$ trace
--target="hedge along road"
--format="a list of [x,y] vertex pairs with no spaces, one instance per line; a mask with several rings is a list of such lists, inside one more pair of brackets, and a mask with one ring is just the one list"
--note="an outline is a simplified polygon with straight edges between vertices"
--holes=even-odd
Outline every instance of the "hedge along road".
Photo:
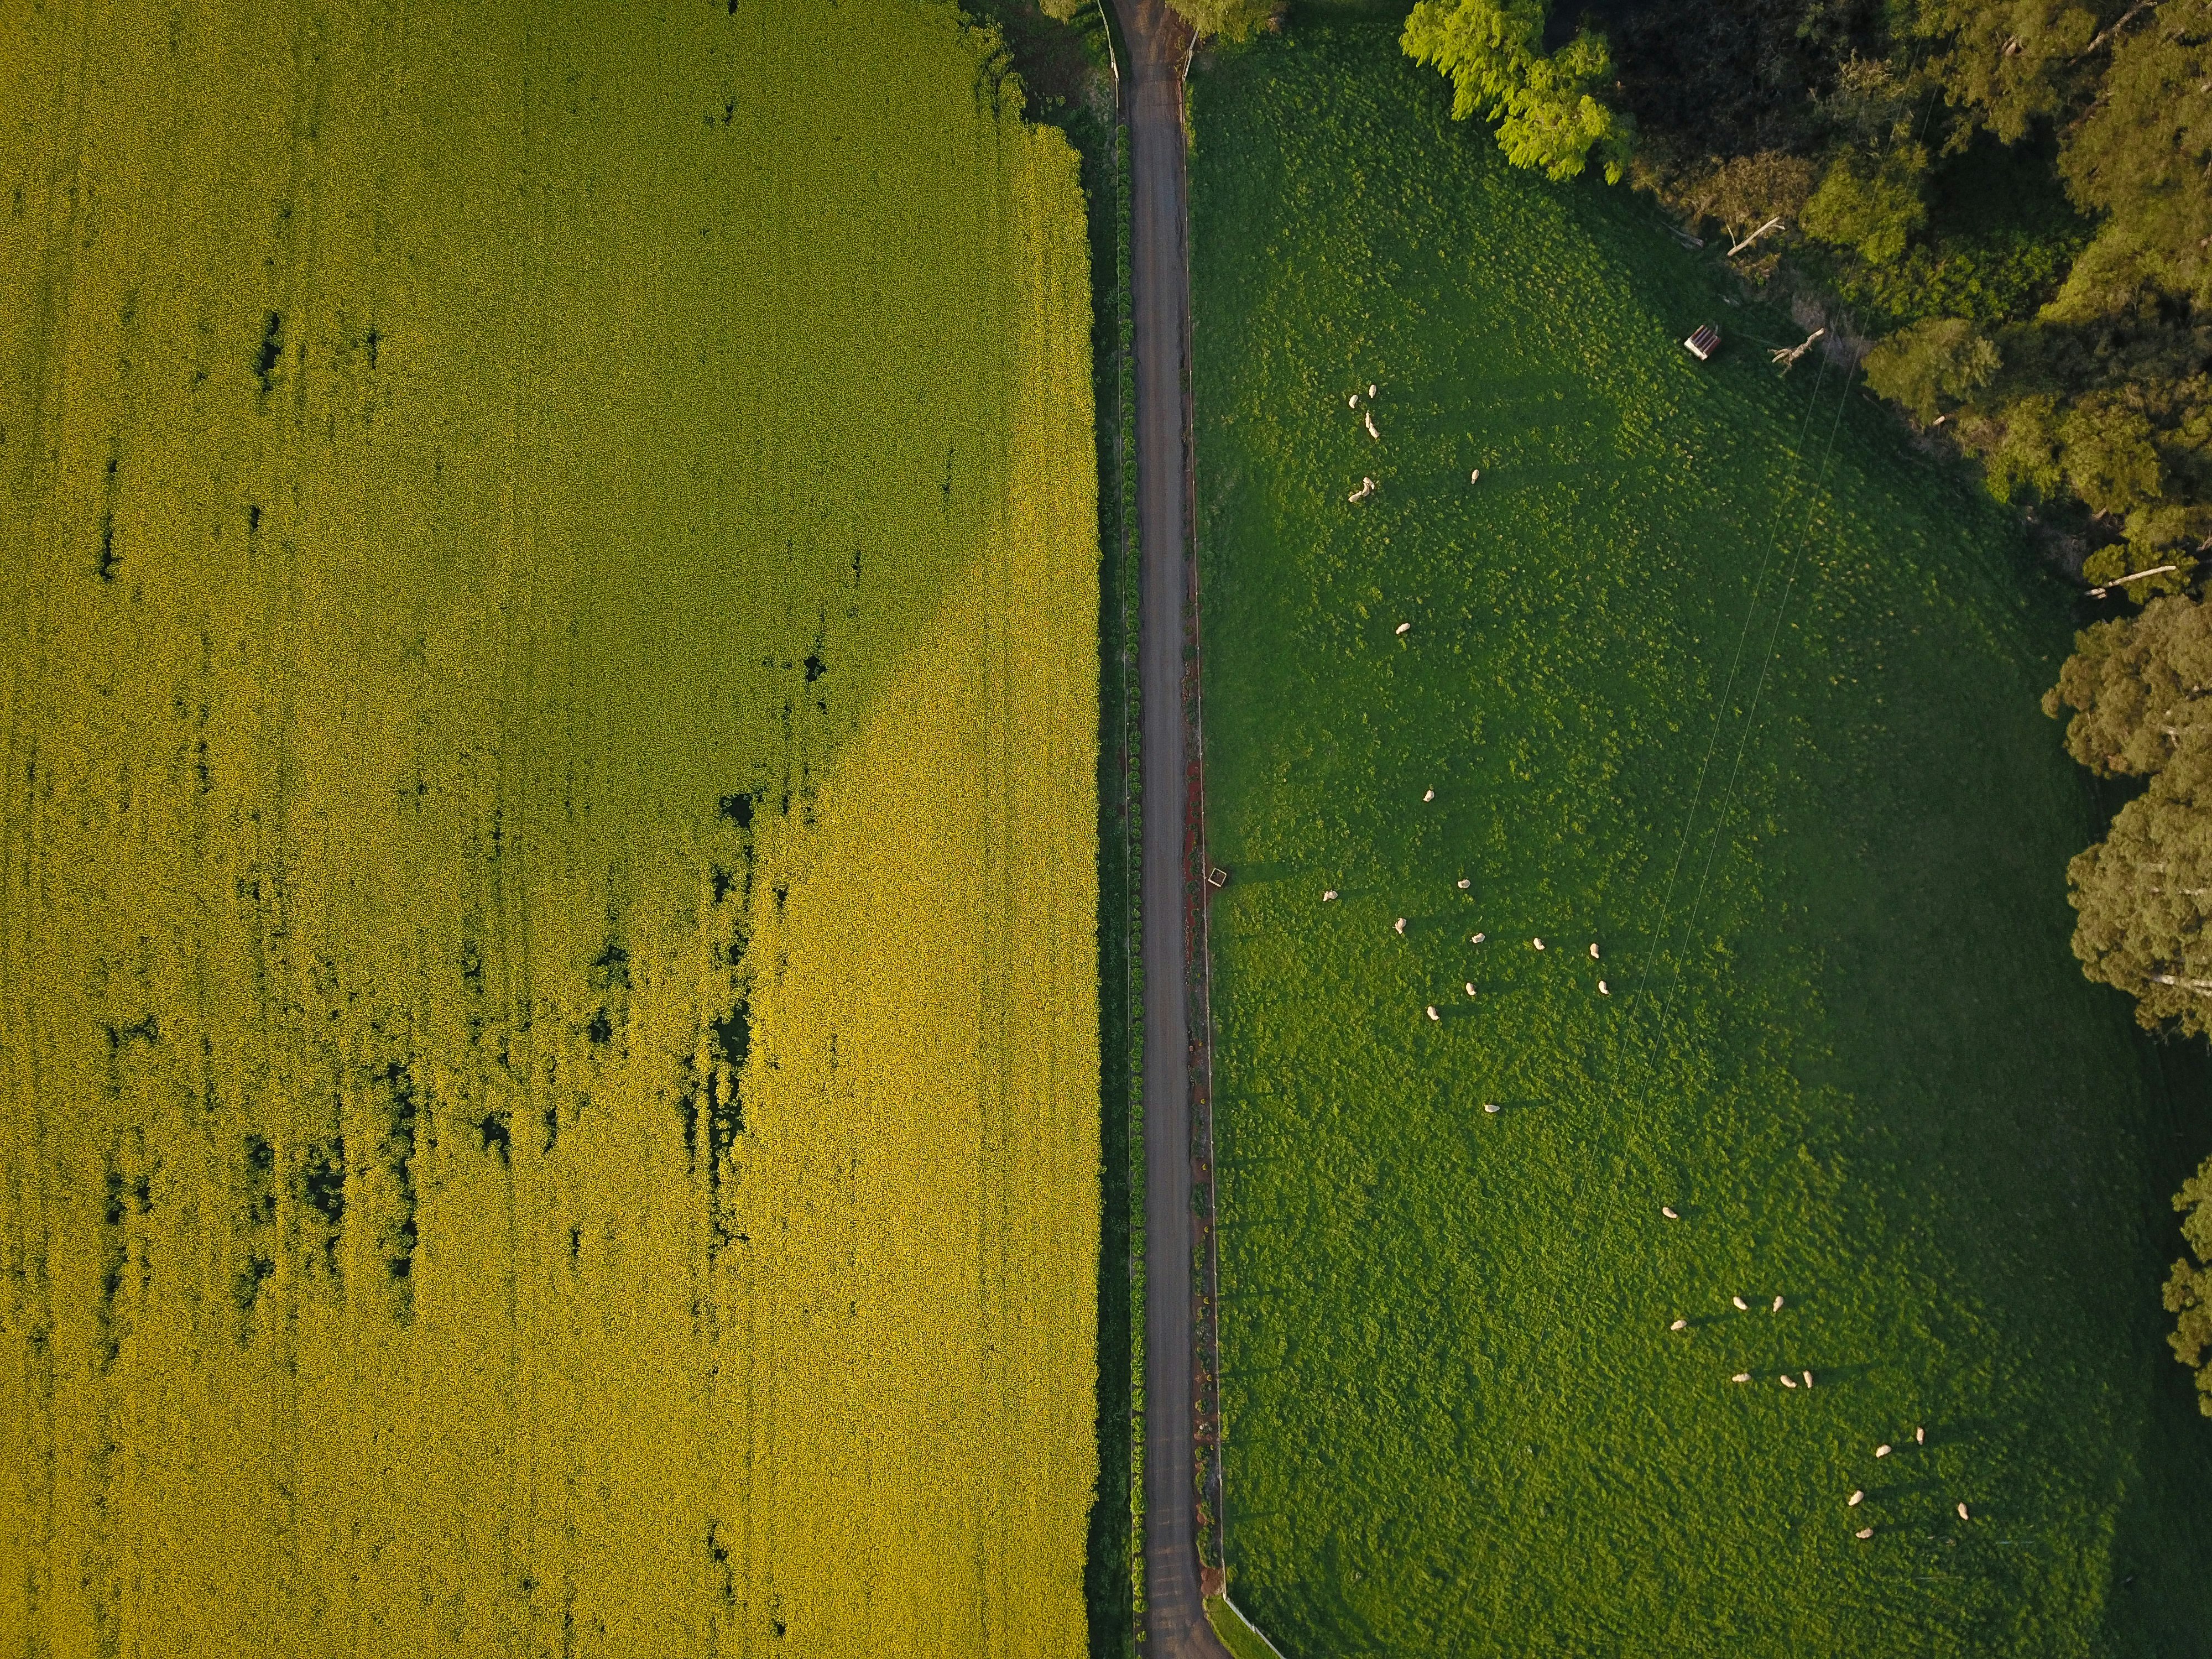
[[1186,346],[1189,289],[1182,83],[1189,32],[1162,0],[1114,0],[1131,53],[1124,103],[1132,137],[1132,290],[1141,574],[1139,671],[1143,696],[1144,837],[1142,860],[1147,1262],[1153,1264],[1148,1284],[1146,1451],[1147,1618],[1152,1651],[1161,1659],[1227,1659],[1203,1616],[1194,1539],[1193,1308],[1190,1272],[1194,1188],[1186,963],[1184,835],[1188,810],[1184,668],[1189,568],[1187,556],[1188,412]]

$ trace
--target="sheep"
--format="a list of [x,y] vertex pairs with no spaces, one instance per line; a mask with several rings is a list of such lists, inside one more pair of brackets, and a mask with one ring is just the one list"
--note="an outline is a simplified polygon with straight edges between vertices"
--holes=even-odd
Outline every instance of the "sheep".
[[1771,1310],[1771,1313],[1778,1313],[1783,1308],[1784,1304],[1784,1299],[1783,1296],[1778,1294],[1773,1300]]
[[1893,1449],[1889,1444],[1884,1443],[1877,1446],[1875,1455],[1877,1459],[1884,1458],[1891,1454]]
[[1325,890],[1322,896],[1324,902],[1335,901],[1340,897],[1339,890]]
[[1371,439],[1379,441],[1379,433],[1370,412],[1364,416],[1364,427]]
[[1750,1373],[1736,1373],[1730,1378],[1731,1382],[1737,1384],[1746,1384],[1753,1380]]
[[1440,1022],[1441,1017],[1436,1006],[1432,1005],[1428,1005],[1425,1010],[1428,1018],[1433,1022]]
[[1609,996],[1610,993],[1607,982],[1601,979],[1597,981],[1597,988],[1601,995]]
[[1664,1218],[1672,1221],[1680,1219],[1679,1213],[1670,1206],[1662,1204],[1660,1207],[1661,1212]]
[[1599,945],[1594,941],[1589,945],[1589,956],[1593,961],[1601,960]]
[[1354,410],[1358,410],[1359,398],[1358,394],[1356,391],[1348,398],[1348,407]]
[[1861,1540],[1869,1540],[1874,1535],[1874,1529],[1871,1526],[1857,1530],[1855,1535]]
[[1924,1427],[1917,1427],[1915,1432],[1916,1443],[1924,1444],[1925,1436]]
[[1484,1109],[1486,1114],[1495,1115],[1500,1111],[1500,1107],[1496,1103],[1485,1102]]
[[1368,396],[1371,401],[1377,395],[1378,388],[1375,384],[1370,383],[1368,388]]
[[1787,1374],[1782,1374],[1779,1378],[1781,1384],[1786,1389],[1795,1390],[1798,1386],[1797,1382]]
[[1470,943],[1477,945],[1484,943],[1486,939],[1486,934],[1480,931],[1471,935]]
[[1862,1504],[1865,1497],[1863,1490],[1855,1490],[1849,1497],[1847,1500],[1847,1506],[1856,1507]]
[[1462,878],[1458,880],[1456,886],[1461,890],[1465,891],[1471,890],[1471,878]]
[[1741,1295],[1732,1296],[1731,1300],[1736,1310],[1748,1311],[1748,1304]]
[[1956,1505],[1958,1516],[1964,1522],[1971,1519],[1967,1504],[1962,1501]]
[[1544,943],[1540,937],[1532,938],[1531,942],[1534,949],[1540,951],[1545,951],[1546,947]]
[[1470,483],[1479,483],[1480,476],[1480,468],[1471,469],[1470,475]]
[[1805,1387],[1809,1389],[1814,1386],[1814,1375],[1808,1370],[1803,1370],[1801,1374]]
[[1408,622],[1404,622],[1396,626],[1395,632],[1396,635],[1402,636],[1409,633],[1412,624]]
[[1686,1317],[1679,1317],[1672,1322],[1669,1328],[1671,1331],[1679,1332],[1684,1330],[1687,1326],[1688,1322]]
[[1476,997],[1478,994],[1476,986],[1473,981],[1467,981],[1465,985],[1465,993],[1468,998],[1473,999]]
[[1432,787],[1425,790],[1423,798],[1424,804],[1432,802],[1435,798],[1436,793]]
[[1394,923],[1394,930],[1401,936],[1405,934],[1407,925],[1407,919],[1400,916]]

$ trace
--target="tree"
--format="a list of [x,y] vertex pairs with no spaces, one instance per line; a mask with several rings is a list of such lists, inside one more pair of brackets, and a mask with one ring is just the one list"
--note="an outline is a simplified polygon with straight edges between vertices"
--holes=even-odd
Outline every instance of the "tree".
[[1804,210],[1802,222],[1808,234],[1833,245],[1851,247],[1870,264],[1885,264],[1902,255],[1911,234],[1924,224],[1928,213],[1921,195],[1920,179],[1927,167],[1926,151],[1917,144],[1894,145],[1878,157],[1845,149],[1830,166]]
[[2114,31],[2111,63],[2089,110],[2069,134],[2060,157],[2061,172],[2075,199],[2086,210],[2110,216],[2103,235],[2148,258],[2172,293],[2195,294],[2199,307],[2212,307],[2212,260],[2207,260],[2207,239],[2212,239],[2212,0],[2163,0],[2163,4],[2135,6],[2128,15],[2132,28]]
[[1477,113],[1498,124],[1498,141],[1510,161],[1559,181],[1580,175],[1594,152],[1601,160],[1607,182],[1619,182],[1629,161],[1632,132],[1626,118],[1590,94],[1612,81],[1612,62],[1604,38],[1585,29],[1549,57],[1540,51],[1548,0],[1419,0],[1405,23],[1401,45],[1407,57],[1442,71],[1454,84],[1453,118],[1464,120]]
[[2123,806],[2105,841],[2078,854],[2069,865],[2069,901],[2079,913],[2072,945],[2087,976],[2134,996],[2137,1022],[2149,1030],[2172,1024],[2187,1036],[2212,1034],[2212,814],[2199,799],[2212,775],[2203,753],[2184,754],[2157,775],[2149,792]]
[[2208,1158],[2173,1198],[2173,1208],[2184,1215],[2181,1231],[2196,1260],[2185,1255],[2175,1261],[2162,1295],[2166,1310],[2177,1316],[2177,1328],[2167,1338],[2178,1360],[2194,1370],[2200,1413],[2212,1418],[2212,1158]]
[[1213,37],[1234,43],[1249,40],[1273,21],[1278,8],[1277,0],[1170,0],[1174,7],[1200,38]]
[[1813,189],[1813,164],[1802,158],[1771,149],[1719,162],[1692,187],[1683,204],[1693,224],[1707,218],[1718,219],[1732,242],[1741,240],[1773,219],[1793,220],[1800,215]]
[[2155,599],[2132,619],[2099,623],[2076,635],[2074,652],[2062,667],[2058,684],[2042,699],[2045,714],[2055,718],[2071,708],[2064,744],[2071,757],[2100,776],[2148,775],[2161,772],[2185,748],[2212,750],[2212,606],[2181,598]]
[[1993,380],[2001,364],[1996,349],[1963,319],[1929,319],[1887,337],[1868,355],[1864,365],[1869,386],[1878,394],[1902,404],[1924,426],[1935,422],[1944,403],[1963,401]]
[[[1906,27],[1935,46],[1928,66],[1942,87],[1947,102],[1966,111],[2008,145],[2021,141],[2038,121],[2052,118],[2085,101],[2100,65],[2091,58],[2092,46],[2106,44],[2100,29],[2126,9],[2108,0],[2086,6],[2075,0],[1920,0]],[[1973,131],[1970,124],[1961,129],[1961,138]]]

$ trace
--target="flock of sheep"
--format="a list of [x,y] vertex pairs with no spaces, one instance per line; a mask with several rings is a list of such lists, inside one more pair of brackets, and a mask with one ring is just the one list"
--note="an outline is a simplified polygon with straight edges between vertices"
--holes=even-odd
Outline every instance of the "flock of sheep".
[[[1371,441],[1381,441],[1371,406],[1380,392],[1376,384],[1366,386],[1367,408],[1363,411],[1364,428]],[[1795,1376],[1781,1373],[1778,1380],[1784,1389],[1814,1389],[1814,1373],[1806,1369]],[[1376,495],[1379,486],[1372,477],[1363,477],[1359,488],[1347,497],[1352,505],[1364,502]],[[1868,1497],[1863,1488],[1853,1490],[1845,1501],[1847,1509],[1857,1509]],[[1678,1334],[1689,1331],[1691,1321],[1685,1316],[1674,1319],[1668,1329]],[[1769,1312],[1778,1316],[1785,1306],[1785,1297],[1778,1293],[1773,1297]],[[1886,1442],[1875,1448],[1876,1460],[1891,1456],[1895,1448]],[[1443,1016],[1436,1005],[1426,1005],[1425,1010],[1428,1021],[1441,1023]],[[1392,924],[1395,933],[1406,936],[1409,920],[1401,915]],[[1730,1297],[1735,1310],[1748,1313],[1751,1306],[1740,1293]],[[1661,1214],[1670,1222],[1682,1218],[1671,1206],[1660,1205]],[[1601,960],[1599,943],[1594,940],[1588,945],[1588,957],[1594,962]],[[1737,1372],[1729,1379],[1735,1384],[1748,1384],[1754,1379],[1750,1372]],[[1401,639],[1412,634],[1413,623],[1401,622],[1394,632]],[[1971,1520],[1968,1504],[1960,1500],[1955,1507],[1960,1521]],[[1856,1529],[1855,1537],[1864,1541],[1875,1534],[1872,1525]],[[1347,400],[1348,408],[1361,411],[1362,396],[1355,391]],[[1333,887],[1321,894],[1324,903],[1338,901],[1340,892]],[[1917,1445],[1925,1445],[1925,1427],[1915,1427],[1912,1438]],[[1478,997],[1478,988],[1471,980],[1464,984],[1465,995],[1471,1000]],[[1542,937],[1530,939],[1531,948],[1540,952],[1548,949]],[[1479,930],[1471,935],[1470,943],[1480,945],[1486,942],[1486,933]],[[1610,996],[1608,982],[1601,977],[1595,981],[1599,994]],[[1485,1113],[1496,1115],[1502,1109],[1497,1103],[1485,1103]],[[1462,877],[1455,884],[1462,892],[1471,890],[1472,880]],[[1437,791],[1431,787],[1422,795],[1424,804],[1433,803]],[[1470,483],[1480,483],[1480,468],[1470,471]]]

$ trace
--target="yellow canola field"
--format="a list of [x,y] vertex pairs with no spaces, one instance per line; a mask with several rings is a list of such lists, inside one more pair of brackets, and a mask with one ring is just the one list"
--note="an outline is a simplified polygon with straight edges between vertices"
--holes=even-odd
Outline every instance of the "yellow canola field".
[[952,12],[891,1],[498,7],[270,2],[126,15],[74,4],[0,12],[0,1651],[46,1655],[1079,1655],[1091,1489],[1098,1191],[1095,843],[1097,543],[1085,240],[1073,152],[1006,108]]

